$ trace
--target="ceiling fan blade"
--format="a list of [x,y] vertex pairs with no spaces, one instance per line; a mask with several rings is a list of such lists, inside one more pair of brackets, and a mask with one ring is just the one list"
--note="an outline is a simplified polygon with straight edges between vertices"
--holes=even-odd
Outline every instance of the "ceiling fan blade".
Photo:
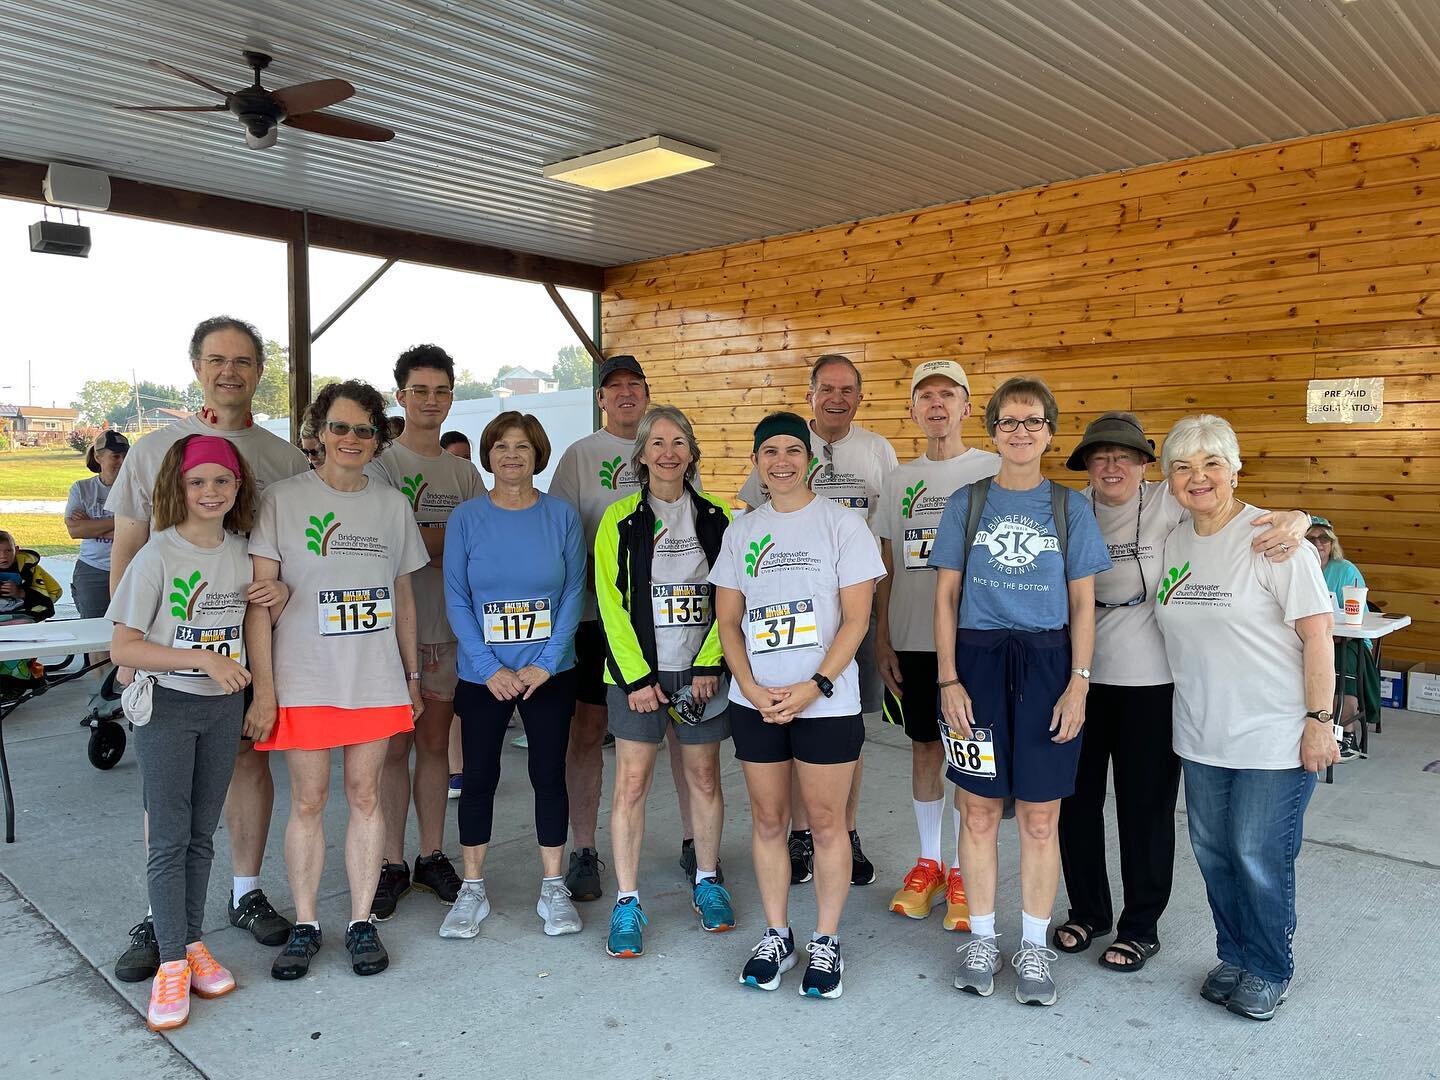
[[147,64],[157,69],[194,83],[226,98],[230,97],[230,92],[194,75],[159,60],[151,59],[146,61]]
[[303,115],[333,105],[350,97],[356,92],[354,86],[342,79],[325,79],[290,86],[272,91],[272,96],[291,117]]
[[328,114],[312,113],[299,116],[291,116],[284,121],[287,125],[320,134],[351,139],[380,142],[392,140],[396,134],[393,130],[379,125]]
[[128,111],[161,111],[196,112],[227,111],[227,106],[222,104],[203,106],[141,106],[117,105],[113,108]]

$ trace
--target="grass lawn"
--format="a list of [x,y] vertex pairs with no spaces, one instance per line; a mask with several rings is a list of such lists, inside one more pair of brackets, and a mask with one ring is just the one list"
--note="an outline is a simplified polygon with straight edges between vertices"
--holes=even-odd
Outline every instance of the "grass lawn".
[[[66,447],[22,449],[0,453],[0,499],[43,499],[66,500],[73,481],[93,475],[86,468],[83,455]],[[59,525],[60,531],[64,536],[63,525]]]
[[78,554],[80,541],[71,538],[67,533],[62,515],[57,514],[0,514],[0,527],[12,533],[20,547],[33,549],[43,556],[73,554]]

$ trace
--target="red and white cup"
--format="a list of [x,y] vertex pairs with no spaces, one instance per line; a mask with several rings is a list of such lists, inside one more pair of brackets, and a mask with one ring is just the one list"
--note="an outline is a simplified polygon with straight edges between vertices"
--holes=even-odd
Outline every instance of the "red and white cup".
[[1368,588],[1359,586],[1343,586],[1343,624],[1357,626],[1362,624],[1367,602]]

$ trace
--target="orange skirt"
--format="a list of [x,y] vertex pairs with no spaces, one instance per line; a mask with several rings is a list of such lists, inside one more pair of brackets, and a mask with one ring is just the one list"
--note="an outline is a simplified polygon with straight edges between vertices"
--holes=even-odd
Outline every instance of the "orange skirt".
[[277,721],[268,739],[255,744],[255,750],[323,750],[387,739],[396,734],[414,731],[412,708],[408,705],[391,706],[350,709],[328,706],[279,707]]

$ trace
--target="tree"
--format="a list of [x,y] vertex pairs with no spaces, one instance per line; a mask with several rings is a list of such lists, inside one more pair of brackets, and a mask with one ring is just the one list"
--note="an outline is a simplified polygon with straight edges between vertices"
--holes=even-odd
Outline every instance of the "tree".
[[454,400],[472,400],[493,397],[494,393],[495,381],[483,382],[476,380],[472,373],[466,369],[462,369],[458,374],[454,390]]
[[142,380],[135,388],[125,384],[125,397],[109,410],[103,418],[113,426],[122,426],[135,420],[136,407],[135,402],[137,391],[142,412],[158,408],[187,409],[184,392],[173,386],[159,384]]
[[593,363],[587,351],[579,345],[571,345],[559,349],[553,371],[559,390],[565,390],[582,388],[589,389],[593,382]]
[[100,425],[116,407],[131,399],[133,391],[129,382],[116,379],[87,380],[82,386],[76,399],[72,400],[71,407],[79,411],[79,420],[88,425]]

